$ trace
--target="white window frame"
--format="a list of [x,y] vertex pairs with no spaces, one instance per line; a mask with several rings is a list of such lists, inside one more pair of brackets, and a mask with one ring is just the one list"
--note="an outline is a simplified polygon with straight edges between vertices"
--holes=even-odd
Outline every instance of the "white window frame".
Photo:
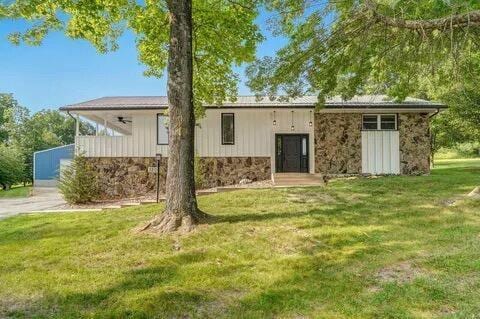
[[[396,131],[398,128],[398,117],[396,113],[392,113],[374,114],[370,114],[366,113],[368,114],[362,114],[362,130],[367,131],[379,131],[377,130],[386,131]],[[395,129],[382,129],[381,126],[381,117],[383,116],[394,116],[395,123],[394,128]],[[365,129],[364,126],[364,117],[366,116],[376,116],[377,118],[377,122],[376,120],[377,126],[376,124],[377,128],[375,129]]]

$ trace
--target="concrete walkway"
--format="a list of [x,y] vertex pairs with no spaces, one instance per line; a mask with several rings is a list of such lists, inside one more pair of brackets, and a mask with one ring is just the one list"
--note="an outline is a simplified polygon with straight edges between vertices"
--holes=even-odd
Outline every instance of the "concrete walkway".
[[24,198],[6,199],[0,199],[0,219],[26,212],[37,211],[43,211],[54,210],[64,206],[65,202],[59,193],[57,188],[52,187],[50,188],[34,188],[32,196]]

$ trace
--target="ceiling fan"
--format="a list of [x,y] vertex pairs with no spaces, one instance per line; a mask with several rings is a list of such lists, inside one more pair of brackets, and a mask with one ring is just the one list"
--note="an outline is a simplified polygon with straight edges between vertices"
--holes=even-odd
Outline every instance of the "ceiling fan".
[[124,124],[130,123],[133,121],[131,120],[126,119],[122,116],[119,116],[118,119],[118,121]]

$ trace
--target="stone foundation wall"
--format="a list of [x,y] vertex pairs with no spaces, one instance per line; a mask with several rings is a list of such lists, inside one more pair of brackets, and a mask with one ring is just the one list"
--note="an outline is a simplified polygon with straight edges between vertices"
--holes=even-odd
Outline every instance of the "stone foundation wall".
[[428,174],[430,171],[430,157],[431,143],[429,127],[429,115],[422,113],[403,113],[398,115],[398,124],[400,143],[400,164],[401,174],[410,175],[417,175]]
[[208,158],[200,158],[200,169],[202,172],[203,180],[202,187],[207,188],[237,184],[243,179],[248,179],[252,181],[271,180],[271,161],[270,157],[212,157]]
[[[99,179],[101,194],[103,198],[133,197],[146,194],[155,190],[156,184],[156,175],[155,171],[149,172],[149,167],[156,167],[156,160],[153,158],[131,157],[133,158],[122,157],[118,158],[102,157],[92,157],[88,159],[97,171]],[[162,158],[160,166],[160,189],[163,194],[164,191],[166,176],[167,158]]]
[[[96,158],[87,158],[98,172],[99,179],[102,198],[121,198],[141,196],[155,191],[156,187],[156,162],[154,158],[129,158],[125,157],[115,158],[106,158],[108,157]],[[220,158],[200,158],[199,164],[199,168],[203,177],[201,188],[206,188],[236,184],[245,178],[255,181],[266,180],[271,179],[270,157],[222,157]],[[162,158],[160,166],[160,189],[161,193],[165,193],[165,184],[168,158]],[[149,166],[154,169],[149,171]]]
[[343,114],[337,113],[315,113],[315,172],[325,174],[361,174],[361,135],[362,115],[355,113],[347,113]]

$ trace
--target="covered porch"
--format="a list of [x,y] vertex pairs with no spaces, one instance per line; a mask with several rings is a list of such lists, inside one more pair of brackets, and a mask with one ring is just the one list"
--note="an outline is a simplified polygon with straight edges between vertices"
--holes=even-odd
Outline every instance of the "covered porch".
[[[125,111],[73,111],[68,113],[76,119],[76,125],[75,140],[76,152],[82,154],[87,157],[100,157],[121,156],[124,154],[128,154],[129,150],[133,149],[133,142],[132,133],[133,129],[132,120],[132,114]],[[94,126],[94,135],[82,135],[80,131],[80,120],[84,120]]]

